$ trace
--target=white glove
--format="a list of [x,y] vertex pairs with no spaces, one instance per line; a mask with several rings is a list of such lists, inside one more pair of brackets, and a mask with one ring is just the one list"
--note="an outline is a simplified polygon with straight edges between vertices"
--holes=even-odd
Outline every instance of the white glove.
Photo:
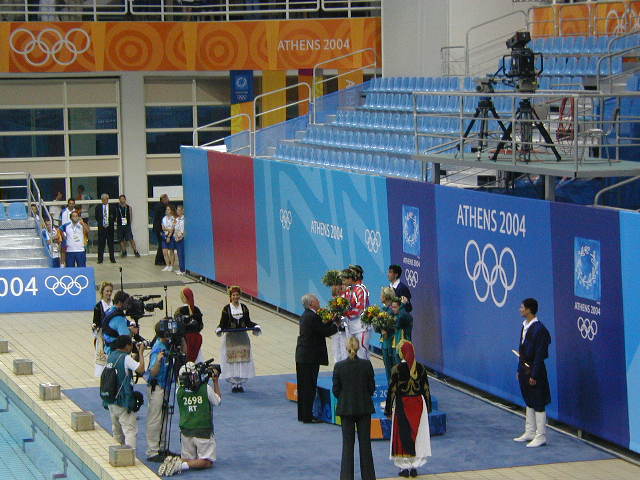
[[215,332],[218,337],[220,337],[222,335],[222,331],[220,327],[218,327]]
[[255,325],[253,332],[253,333],[255,336],[259,336],[262,332],[261,331],[261,326],[259,325]]

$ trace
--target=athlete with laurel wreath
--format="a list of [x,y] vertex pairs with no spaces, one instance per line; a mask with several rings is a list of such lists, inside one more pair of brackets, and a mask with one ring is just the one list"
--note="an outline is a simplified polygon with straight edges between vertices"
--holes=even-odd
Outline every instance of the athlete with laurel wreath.
[[518,354],[519,358],[517,377],[522,395],[526,405],[526,413],[525,432],[513,440],[517,442],[528,442],[526,447],[539,447],[546,444],[546,406],[550,403],[551,399],[546,367],[544,361],[548,356],[548,348],[551,342],[551,338],[548,329],[537,319],[538,301],[532,298],[523,299],[520,309],[520,314],[524,319],[521,331]]
[[357,357],[367,360],[369,359],[369,347],[370,327],[361,321],[361,316],[369,305],[370,294],[368,288],[363,284],[364,271],[360,265],[349,265],[348,270],[352,271],[352,276],[353,282],[349,291],[350,295],[351,309],[345,315],[347,322],[345,345],[346,349],[346,341],[349,336],[354,336],[359,340],[360,346]]

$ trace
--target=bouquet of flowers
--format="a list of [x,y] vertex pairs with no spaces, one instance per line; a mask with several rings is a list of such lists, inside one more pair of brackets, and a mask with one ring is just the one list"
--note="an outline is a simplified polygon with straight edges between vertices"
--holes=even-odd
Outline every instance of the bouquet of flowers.
[[392,332],[395,328],[396,319],[389,313],[382,311],[373,319],[372,323],[373,327],[379,331],[383,330],[388,332]]
[[350,302],[346,298],[338,296],[331,299],[328,305],[328,310],[335,316],[343,316],[350,308]]
[[322,319],[323,323],[328,323],[332,322],[334,318],[334,314],[329,311],[329,310],[325,308],[321,308],[319,309],[318,309],[317,313],[320,317]]
[[367,325],[373,325],[374,321],[381,312],[380,308],[375,305],[367,307],[363,313],[361,317],[362,322]]
[[337,286],[342,286],[342,280],[340,276],[340,270],[330,270],[325,273],[322,279],[322,283],[326,286],[330,287]]

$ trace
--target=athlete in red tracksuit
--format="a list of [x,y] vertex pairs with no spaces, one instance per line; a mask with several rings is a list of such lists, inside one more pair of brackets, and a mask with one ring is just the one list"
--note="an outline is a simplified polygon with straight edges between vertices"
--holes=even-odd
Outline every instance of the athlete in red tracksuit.
[[345,338],[345,343],[348,336],[355,336],[359,341],[361,346],[358,352],[358,357],[365,359],[369,359],[369,327],[361,322],[361,315],[369,305],[369,298],[370,296],[368,288],[362,283],[363,277],[363,269],[357,265],[350,265],[349,270],[353,271],[353,283],[349,291],[350,296],[351,308],[345,315],[347,322],[347,334]]

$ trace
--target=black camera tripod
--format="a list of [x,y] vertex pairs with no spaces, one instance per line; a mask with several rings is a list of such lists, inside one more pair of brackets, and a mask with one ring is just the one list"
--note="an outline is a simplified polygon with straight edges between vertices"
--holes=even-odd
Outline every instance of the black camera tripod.
[[[478,154],[478,158],[487,147],[488,145],[489,129],[489,114],[491,114],[498,124],[503,133],[503,138],[507,131],[507,130],[495,108],[495,106],[490,96],[481,96],[476,110],[463,135],[463,138],[467,138],[474,126],[477,120],[480,120],[480,126],[478,134],[478,142],[477,147],[472,147],[471,151]],[[460,144],[457,148],[461,148]]]
[[[515,114],[515,121],[521,125],[520,154],[520,158],[527,163],[531,160],[531,153],[533,149],[533,128],[536,128],[546,143],[546,147],[551,149],[557,161],[561,161],[561,157],[554,144],[553,140],[540,119],[528,98],[524,98],[520,100],[518,108]],[[492,161],[496,161],[500,151],[504,149],[506,143],[513,140],[513,135],[514,121],[512,121],[504,131],[501,140],[491,158]]]
[[177,388],[177,382],[179,370],[185,363],[185,355],[181,353],[179,345],[172,341],[166,356],[167,368],[166,368],[162,406],[160,437],[159,454],[163,459],[170,454],[171,423],[174,413]]

